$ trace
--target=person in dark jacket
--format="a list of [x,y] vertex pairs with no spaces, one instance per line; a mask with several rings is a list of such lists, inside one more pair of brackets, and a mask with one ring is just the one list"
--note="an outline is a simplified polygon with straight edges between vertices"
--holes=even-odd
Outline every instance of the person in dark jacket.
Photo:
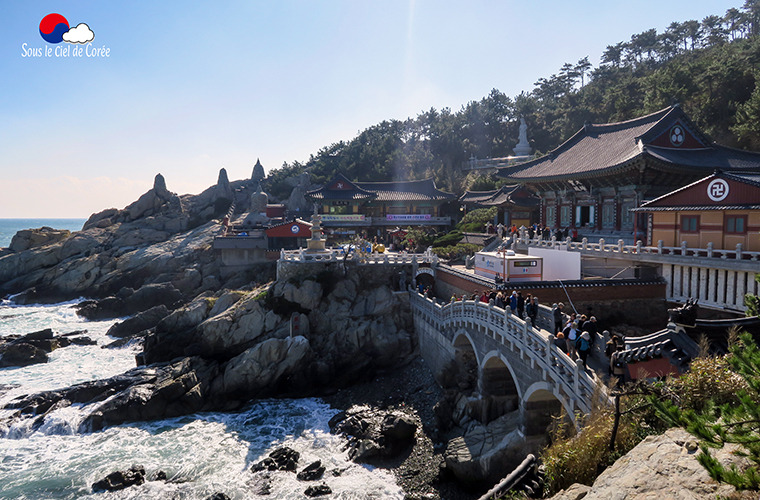
[[517,314],[520,319],[524,319],[525,303],[525,299],[522,295],[521,291],[517,292],[516,304],[516,308]]
[[560,303],[554,305],[552,312],[553,313],[554,325],[555,334],[562,331],[564,324],[563,311],[564,305],[561,301]]
[[531,327],[535,328],[537,324],[538,306],[538,298],[528,294],[526,300],[526,304],[525,308],[526,310],[526,314],[531,323]]
[[554,341],[554,344],[563,352],[567,354],[567,343],[563,333],[559,332],[556,337]]

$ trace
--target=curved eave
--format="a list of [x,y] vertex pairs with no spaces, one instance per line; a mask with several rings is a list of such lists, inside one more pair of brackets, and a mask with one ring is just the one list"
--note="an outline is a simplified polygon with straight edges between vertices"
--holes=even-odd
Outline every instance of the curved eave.
[[610,175],[632,169],[639,160],[643,158],[644,154],[640,153],[632,158],[620,163],[611,166],[584,172],[551,176],[534,177],[528,178],[504,177],[504,178],[517,183],[524,184],[536,184],[552,182],[562,182],[570,180],[576,180],[591,179]]
[[663,212],[686,211],[713,211],[736,210],[756,210],[760,209],[760,205],[756,204],[748,204],[744,205],[723,205],[719,206],[705,205],[692,205],[670,206],[653,206],[647,207],[643,206],[629,210],[635,212]]

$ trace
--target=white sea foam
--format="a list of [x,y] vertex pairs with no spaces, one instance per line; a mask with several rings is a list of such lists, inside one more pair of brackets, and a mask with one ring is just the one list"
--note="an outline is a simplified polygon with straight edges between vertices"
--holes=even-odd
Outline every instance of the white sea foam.
[[[75,432],[85,414],[82,405],[73,405],[55,410],[33,431],[31,418],[12,432],[15,439],[0,438],[0,499],[203,499],[216,492],[223,492],[235,499],[259,498],[250,492],[261,481],[270,481],[272,490],[267,499],[303,498],[303,492],[311,483],[298,481],[292,472],[251,473],[249,468],[278,446],[289,446],[300,453],[299,470],[317,459],[327,468],[323,481],[334,491],[330,498],[345,499],[401,499],[404,495],[388,472],[351,463],[343,450],[346,439],[329,434],[327,423],[336,410],[316,399],[258,401],[243,412],[198,414],[178,418],[122,425],[98,432],[82,434]],[[72,346],[53,351],[50,363],[23,368],[0,370],[0,385],[16,385],[0,395],[0,403],[22,394],[63,387],[79,382],[112,376],[134,366],[133,348],[103,349],[98,346]],[[113,322],[85,322],[74,315],[70,304],[50,306],[14,307],[0,304],[0,317],[20,312],[23,316],[0,319],[0,334],[24,333],[48,327],[61,332],[83,329],[101,345],[111,341],[104,333]],[[113,471],[126,469],[134,464],[144,465],[149,478],[160,469],[167,474],[168,481],[152,481],[114,493],[93,494],[90,485]]]

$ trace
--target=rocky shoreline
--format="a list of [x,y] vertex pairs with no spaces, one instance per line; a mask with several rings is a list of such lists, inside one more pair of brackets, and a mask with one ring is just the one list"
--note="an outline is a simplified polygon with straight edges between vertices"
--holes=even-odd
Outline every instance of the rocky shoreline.
[[379,373],[372,379],[337,390],[334,394],[321,398],[338,410],[346,410],[358,404],[381,410],[399,410],[411,416],[418,425],[413,447],[394,458],[373,462],[378,466],[389,469],[405,492],[407,499],[454,500],[469,500],[477,497],[485,491],[465,489],[447,473],[443,456],[445,444],[438,441],[441,437],[434,408],[444,397],[444,391],[435,381],[431,372],[420,357],[416,357],[407,364]]

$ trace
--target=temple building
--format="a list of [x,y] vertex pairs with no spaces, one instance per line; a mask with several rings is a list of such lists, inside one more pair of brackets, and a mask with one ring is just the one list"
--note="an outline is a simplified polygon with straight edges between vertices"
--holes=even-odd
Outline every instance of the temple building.
[[498,211],[495,224],[502,223],[508,226],[514,225],[519,226],[528,226],[539,221],[539,213],[540,199],[523,186],[519,185],[506,185],[496,190],[486,191],[467,191],[458,199],[465,211],[477,208],[485,208],[496,207]]
[[680,246],[684,241],[690,248],[707,248],[709,244],[713,249],[736,250],[738,244],[743,251],[760,251],[760,173],[750,174],[716,173],[698,181],[653,200],[642,204],[635,212],[646,214],[649,220],[647,226],[649,231],[648,240],[654,242],[662,241],[664,246]]
[[452,218],[445,215],[443,205],[455,199],[455,195],[437,189],[433,179],[387,182],[353,182],[340,174],[320,188],[306,192],[306,198],[318,204],[323,227],[331,234],[352,234],[359,230],[366,232],[368,236],[385,236],[388,231],[397,227],[418,226],[450,226]]
[[540,198],[539,222],[550,227],[576,227],[580,236],[604,238],[614,241],[621,239],[631,243],[638,239],[650,244],[646,215],[632,210],[649,201],[696,181],[715,171],[739,173],[760,173],[760,153],[744,151],[719,145],[710,140],[686,115],[678,104],[645,116],[619,123],[587,124],[563,144],[542,157],[520,164],[497,169],[497,174],[508,182],[523,184]]

